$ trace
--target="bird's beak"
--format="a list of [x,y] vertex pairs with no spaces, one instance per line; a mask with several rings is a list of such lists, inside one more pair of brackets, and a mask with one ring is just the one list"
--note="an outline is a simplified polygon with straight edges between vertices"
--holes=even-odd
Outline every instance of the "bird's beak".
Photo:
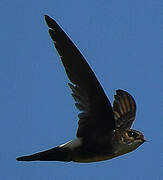
[[144,142],[148,142],[148,140],[144,138],[143,139]]

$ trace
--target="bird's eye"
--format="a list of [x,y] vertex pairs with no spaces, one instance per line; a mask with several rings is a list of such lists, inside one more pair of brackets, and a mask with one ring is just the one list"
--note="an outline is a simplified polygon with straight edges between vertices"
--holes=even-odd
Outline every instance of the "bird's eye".
[[128,132],[128,136],[131,137],[137,138],[136,137],[139,135],[135,132],[132,131]]

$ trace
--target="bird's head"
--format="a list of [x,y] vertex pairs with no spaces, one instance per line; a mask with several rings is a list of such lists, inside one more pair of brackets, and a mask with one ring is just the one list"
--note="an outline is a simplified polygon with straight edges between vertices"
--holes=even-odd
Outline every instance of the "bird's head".
[[147,141],[144,137],[144,136],[141,132],[131,129],[127,129],[127,131],[126,129],[124,133],[123,133],[121,141],[125,146],[128,150],[128,152],[132,151],[138,147],[142,144]]
[[145,139],[143,134],[141,132],[131,129],[126,129],[123,133],[121,137],[119,142],[117,143],[115,151],[116,156],[118,156],[124,154],[125,154],[134,150],[139,147],[139,146],[145,142],[146,142],[146,139]]

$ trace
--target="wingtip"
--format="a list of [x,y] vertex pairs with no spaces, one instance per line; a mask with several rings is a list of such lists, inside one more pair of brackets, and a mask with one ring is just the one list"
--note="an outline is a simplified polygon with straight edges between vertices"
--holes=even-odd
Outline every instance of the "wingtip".
[[120,89],[117,89],[116,91],[116,95],[124,95],[125,94],[132,97],[132,95],[128,92],[124,90]]
[[17,157],[16,159],[17,161],[21,161],[21,157]]
[[17,157],[16,160],[19,161],[31,161],[36,160],[31,158],[33,157],[29,156],[20,156],[22,157]]
[[16,160],[19,161],[24,161],[24,157],[17,157]]
[[45,19],[46,22],[49,28],[54,29],[58,26],[57,25],[56,21],[49,16],[48,15],[44,15]]
[[16,160],[18,161],[22,161],[23,160],[22,157],[17,157]]
[[51,19],[48,15],[44,15],[45,20],[48,26],[49,26],[50,22],[51,22],[52,18]]
[[45,14],[44,17],[47,22],[49,19],[51,19],[50,16],[49,16]]
[[117,89],[116,92],[117,94],[125,92],[127,92],[121,89]]

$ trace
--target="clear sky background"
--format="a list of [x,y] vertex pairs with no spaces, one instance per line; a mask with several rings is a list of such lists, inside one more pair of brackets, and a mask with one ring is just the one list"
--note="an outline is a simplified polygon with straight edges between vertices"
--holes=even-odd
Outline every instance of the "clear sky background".
[[[0,3],[0,56],[0,119],[1,123],[0,130],[0,179],[7,180],[110,180],[142,180],[146,179],[151,180],[161,180],[163,176],[163,73],[163,4],[162,0],[100,0],[84,0],[80,1],[74,0],[41,0],[37,1],[31,0],[1,0]],[[68,81],[59,58],[48,33],[48,29],[43,16],[44,14],[48,14],[56,20],[75,43],[87,60],[97,76],[111,102],[116,89],[120,88],[126,90],[132,94],[136,101],[137,105],[137,115],[133,128],[143,132],[149,142],[145,143],[133,152],[114,159],[102,162],[88,164],[55,162],[17,162],[15,158],[19,156],[45,150],[53,147],[75,138],[78,120],[77,115],[78,111],[75,109],[74,102],[70,94],[70,90],[67,85]]]

